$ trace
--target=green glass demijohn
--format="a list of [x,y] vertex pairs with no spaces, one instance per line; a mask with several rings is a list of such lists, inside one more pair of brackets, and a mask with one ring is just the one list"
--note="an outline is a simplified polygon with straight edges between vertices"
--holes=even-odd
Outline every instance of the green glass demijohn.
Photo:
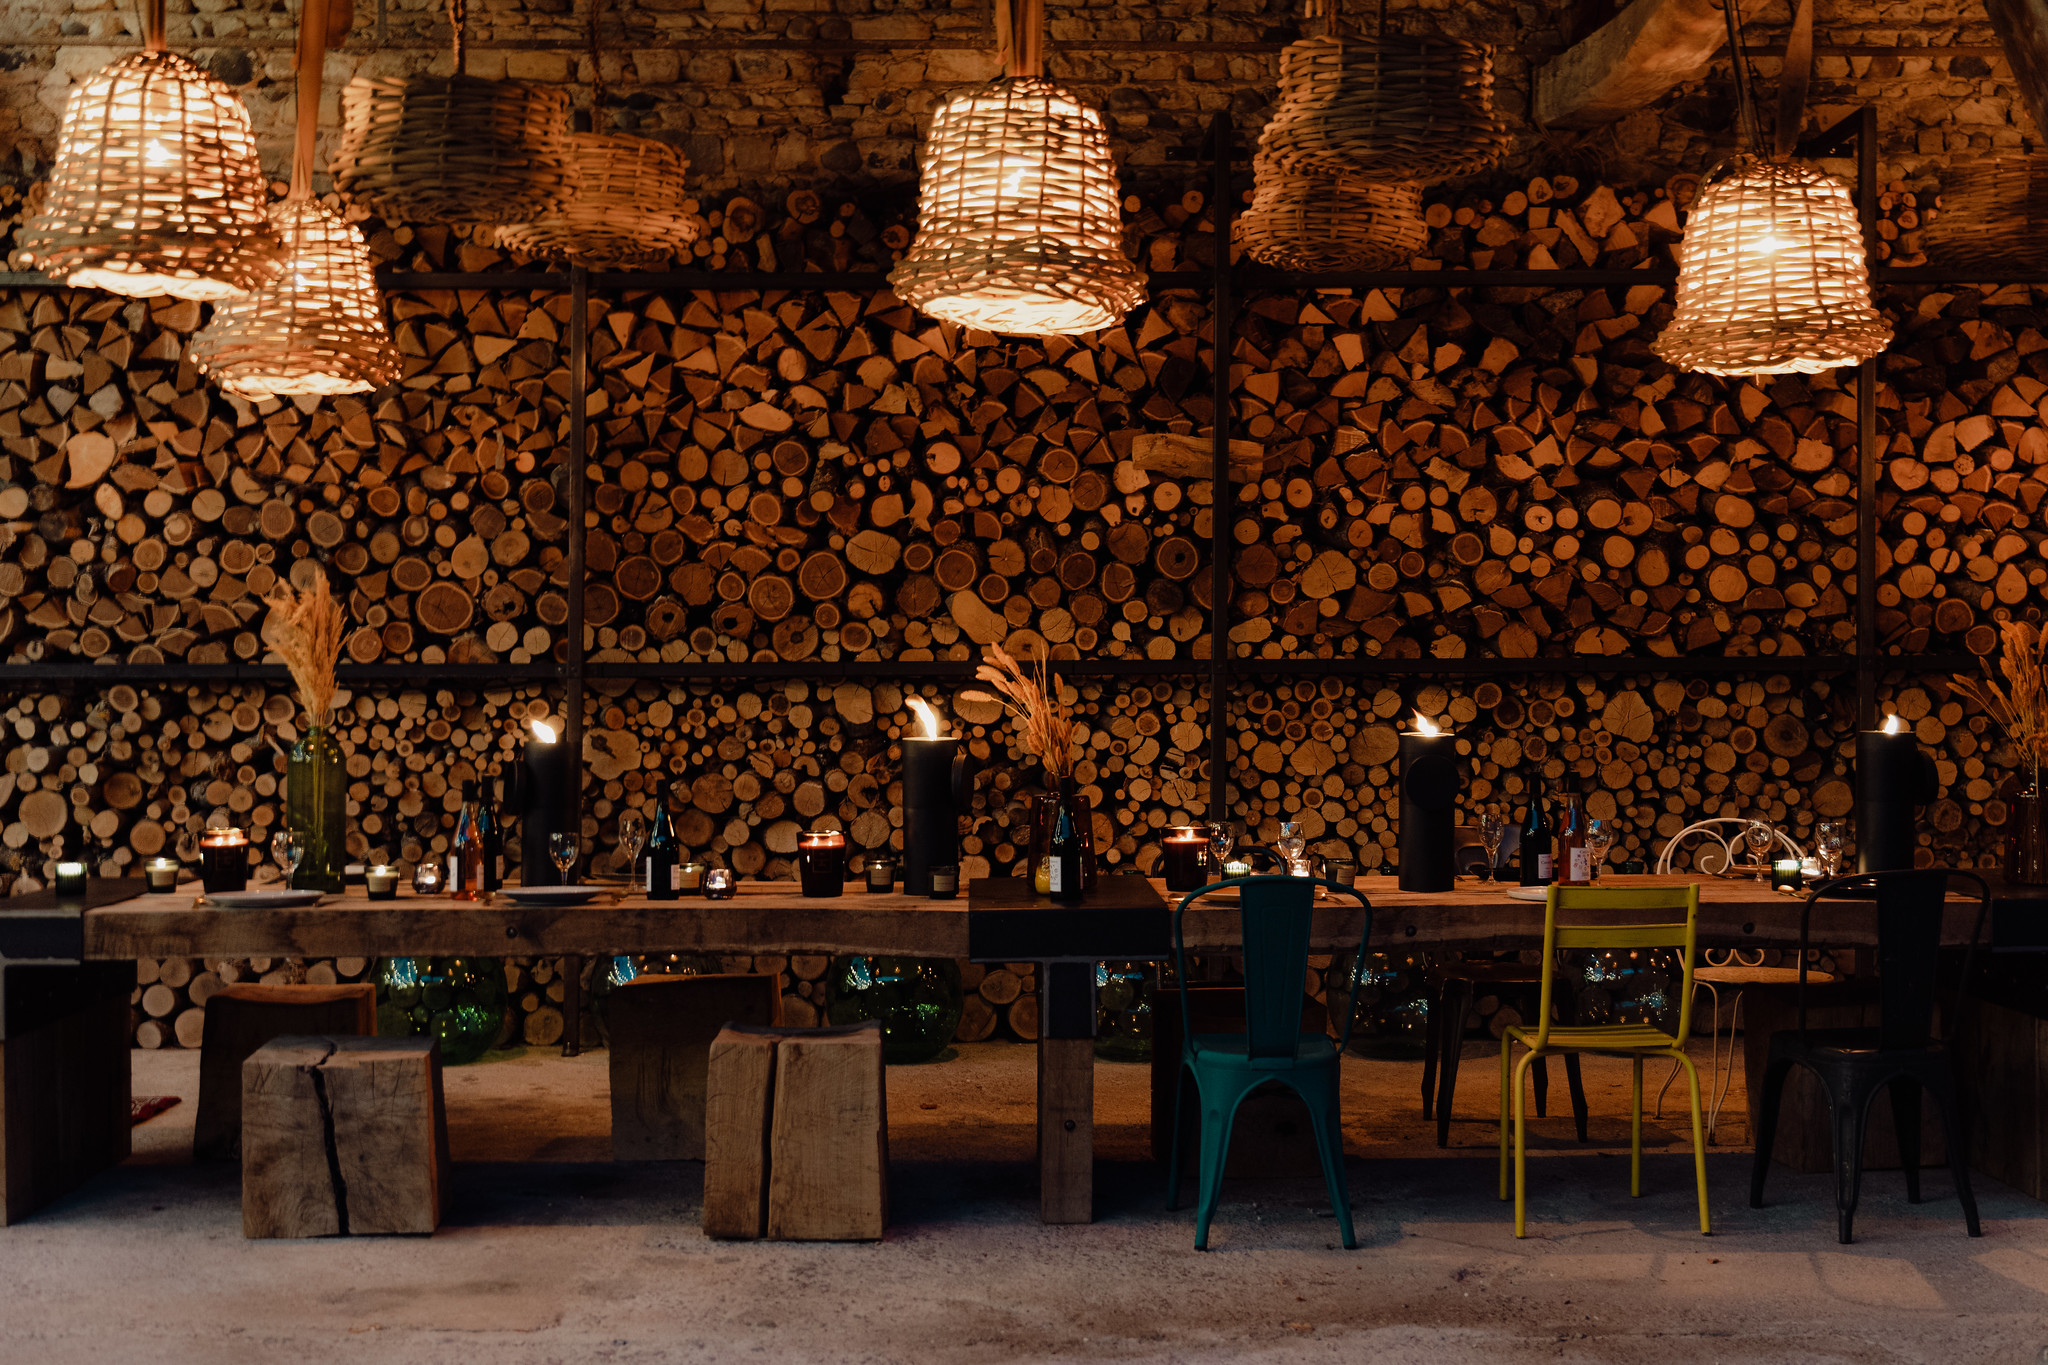
[[288,754],[286,782],[286,817],[289,828],[299,833],[304,841],[304,855],[291,880],[292,888],[337,893],[344,889],[344,868],[346,861],[346,775],[341,747],[325,725],[311,725]]

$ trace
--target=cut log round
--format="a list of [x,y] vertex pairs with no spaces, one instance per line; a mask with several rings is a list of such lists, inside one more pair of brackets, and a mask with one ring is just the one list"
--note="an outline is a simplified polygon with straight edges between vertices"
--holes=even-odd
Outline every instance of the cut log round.
[[467,628],[474,616],[474,602],[469,594],[452,582],[434,582],[420,592],[415,602],[415,617],[423,627],[438,634],[453,636]]

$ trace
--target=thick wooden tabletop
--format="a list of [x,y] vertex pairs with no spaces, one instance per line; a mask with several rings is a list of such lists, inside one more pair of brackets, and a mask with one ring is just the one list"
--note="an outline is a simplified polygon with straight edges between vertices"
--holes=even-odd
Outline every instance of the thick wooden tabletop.
[[[228,909],[199,905],[193,890],[147,895],[85,912],[84,941],[86,958],[435,955],[539,955],[668,952],[766,953],[825,952],[962,958],[969,956],[968,901],[867,893],[852,883],[841,898],[804,899],[794,883],[742,882],[735,900],[654,902],[630,894],[573,907],[522,907],[500,895],[485,903],[410,896],[375,903],[354,892],[313,907],[281,910]],[[1373,876],[1356,883],[1375,907],[1373,946],[1395,951],[1408,946],[1525,947],[1541,939],[1543,905],[1508,899],[1505,886],[1461,878],[1450,893],[1402,893],[1394,878]],[[1782,946],[1797,943],[1802,898],[1772,892],[1751,880],[1702,879],[1700,941],[1709,946]],[[1823,901],[1814,911],[1815,942],[1850,945],[1875,942],[1875,917],[1869,906]],[[1185,929],[1190,952],[1229,950],[1239,940],[1235,907],[1191,908]],[[1314,944],[1321,952],[1355,947],[1362,924],[1358,908],[1333,898],[1317,913]],[[1973,902],[1952,901],[1944,941],[1967,943],[1976,909]],[[1687,877],[1614,876],[1601,881],[1616,886],[1683,885]]]

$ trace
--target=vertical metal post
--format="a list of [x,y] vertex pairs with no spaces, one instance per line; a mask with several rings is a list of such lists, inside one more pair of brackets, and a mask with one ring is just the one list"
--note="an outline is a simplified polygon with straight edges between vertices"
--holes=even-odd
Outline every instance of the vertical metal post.
[[[1876,416],[1877,365],[1875,359],[1863,362],[1857,370],[1857,453],[1858,467],[1856,665],[1858,728],[1875,729],[1880,644],[1877,626],[1877,593],[1878,589],[1877,470],[1880,456]],[[1877,130],[1874,106],[1861,109],[1857,125],[1857,203],[1866,249],[1874,242],[1877,205]]]
[[1231,240],[1235,201],[1231,161],[1234,127],[1228,111],[1216,114],[1210,125],[1212,219],[1215,230],[1212,275],[1212,335],[1214,340],[1212,441],[1211,640],[1208,750],[1210,771],[1208,811],[1210,820],[1228,820],[1226,750],[1230,684],[1230,608],[1233,578],[1231,563],[1236,494],[1230,476],[1229,448],[1231,403],[1230,376],[1235,324],[1235,301],[1232,294]]
[[[589,381],[588,348],[588,273],[581,264],[571,267],[570,368],[570,429],[566,519],[568,523],[565,572],[568,609],[563,675],[565,683],[565,734],[571,771],[566,828],[581,837],[583,792],[582,736],[586,702],[584,630],[585,612],[585,563],[588,454],[587,415]],[[564,959],[564,1027],[563,1056],[580,1055],[581,957]]]

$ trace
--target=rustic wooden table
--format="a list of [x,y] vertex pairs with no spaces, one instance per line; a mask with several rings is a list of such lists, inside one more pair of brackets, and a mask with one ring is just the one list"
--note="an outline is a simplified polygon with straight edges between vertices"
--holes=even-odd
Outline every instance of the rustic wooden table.
[[[0,1059],[5,1071],[0,1107],[0,1224],[21,1217],[126,1155],[129,963],[139,957],[462,955],[599,955],[652,952],[877,954],[957,958],[975,955],[968,898],[940,901],[850,890],[840,899],[806,900],[794,884],[743,883],[735,900],[654,902],[628,895],[576,907],[527,908],[500,897],[484,903],[413,897],[375,902],[355,893],[296,910],[234,910],[200,905],[192,891],[138,896],[80,911],[39,909],[42,897],[21,898],[0,911]],[[1462,878],[1452,892],[1430,895],[1403,893],[1392,877],[1366,877],[1357,884],[1373,904],[1375,945],[1523,948],[1541,937],[1542,905],[1508,899],[1502,886]],[[1085,1135],[1090,1051],[1085,1038],[1058,1038],[1041,1056],[1041,1095],[1055,1095],[1040,1122],[1055,1121],[1056,1174],[1041,1205],[1049,1221],[1081,1221],[1089,1215],[1088,1162],[1075,1157]],[[1715,947],[1781,946],[1796,942],[1801,901],[1743,881],[1703,881],[1700,941]],[[1815,909],[1815,941],[1856,946],[1874,942],[1874,918],[1859,906],[1834,904]],[[1190,910],[1186,942],[1195,953],[1230,951],[1240,941],[1234,907]],[[1358,943],[1362,911],[1335,902],[1316,916],[1314,947],[1345,952]],[[1168,917],[1154,912],[1159,931],[1151,946],[1121,934],[1113,952],[1118,959],[1164,958],[1171,948]],[[1089,943],[1075,942],[1070,953],[1047,947],[1033,955],[1092,985]],[[1967,942],[1974,906],[1957,905],[1944,932],[1948,942]],[[1685,877],[1614,877],[1612,885],[1683,884]],[[1115,895],[1135,902],[1151,898],[1111,877]],[[95,886],[95,902],[113,888]]]

